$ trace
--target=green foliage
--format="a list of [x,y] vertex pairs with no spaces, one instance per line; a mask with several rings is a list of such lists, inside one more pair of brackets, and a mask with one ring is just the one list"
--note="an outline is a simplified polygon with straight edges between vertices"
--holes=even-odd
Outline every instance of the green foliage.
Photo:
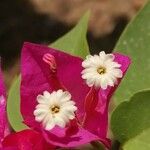
[[55,42],[54,43],[49,45],[51,47],[53,47],[64,51],[73,55],[79,56],[83,58],[87,55],[89,54],[89,49],[86,37],[88,24],[89,12],[87,12],[82,18],[78,24],[69,32],[60,38]]
[[150,54],[150,43],[149,45],[150,39],[150,1],[148,1],[148,2],[135,18],[133,21],[131,21],[122,35],[115,48],[115,51],[123,53],[131,57],[132,63],[129,70],[128,71],[126,76],[122,82],[116,93],[114,97],[115,102],[118,104],[123,101],[129,99],[133,94],[145,89],[150,89],[150,77],[149,73],[150,69],[150,58],[149,60]]
[[93,140],[92,144],[88,144],[78,147],[77,150],[104,150],[104,148],[101,143],[94,141]]
[[[65,35],[49,46],[51,46],[58,49],[63,50],[66,52],[70,53],[70,54],[79,56],[84,57],[89,53],[88,48],[87,40],[86,39],[87,27],[88,23],[89,13],[86,13],[85,15],[73,29]],[[26,128],[22,122],[22,117],[20,111],[20,76],[19,78],[15,80],[15,81],[12,85],[8,94],[8,101],[7,108],[8,118],[10,123],[12,127],[15,131],[19,131],[25,128]]]
[[22,123],[23,119],[20,112],[20,76],[19,78],[15,79],[9,92],[7,104],[7,113],[9,121],[13,129],[15,129],[17,131],[24,130],[22,129],[28,128]]
[[136,137],[130,140],[126,143],[125,144],[123,147],[123,150],[150,150],[150,129],[145,130],[143,133],[142,133]]
[[[150,13],[150,0],[148,2],[133,20],[129,24],[122,35],[117,44],[115,48],[115,52],[123,53],[129,56],[132,60],[132,64],[120,86],[117,90],[115,96],[114,94],[114,99],[117,104],[121,103],[116,109],[113,113],[111,119],[111,127],[114,135],[116,139],[120,141],[123,145],[122,150],[149,150],[150,148],[150,118],[150,91],[148,91],[150,88],[150,78],[149,74],[150,66],[150,58],[149,60],[150,53],[149,48],[150,50],[150,43],[149,45],[150,37],[150,23],[149,19]],[[123,101],[130,100],[129,102],[123,102]]]
[[145,130],[149,128],[150,128],[150,91],[143,91],[138,93],[137,93],[133,96],[129,102],[124,102],[119,105],[113,113],[111,119],[111,127],[114,135],[116,139],[123,143],[132,138],[135,137],[140,134]]

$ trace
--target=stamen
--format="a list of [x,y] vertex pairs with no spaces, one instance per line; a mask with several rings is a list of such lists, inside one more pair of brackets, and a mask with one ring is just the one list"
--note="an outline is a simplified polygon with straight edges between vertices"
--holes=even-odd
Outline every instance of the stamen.
[[64,89],[62,90],[66,91],[66,89],[60,81],[57,75],[57,66],[56,61],[54,56],[49,53],[47,53],[43,55],[43,61],[48,64],[50,68],[50,72],[49,81],[51,85],[51,87],[52,85],[54,90]]
[[101,75],[106,73],[106,68],[101,66],[97,69],[97,72]]
[[53,114],[58,113],[60,111],[60,107],[56,105],[54,105],[50,108],[52,113]]
[[52,72],[56,72],[57,66],[55,59],[56,58],[52,55],[48,53],[46,53],[45,55],[44,53],[43,60],[43,61],[49,65]]

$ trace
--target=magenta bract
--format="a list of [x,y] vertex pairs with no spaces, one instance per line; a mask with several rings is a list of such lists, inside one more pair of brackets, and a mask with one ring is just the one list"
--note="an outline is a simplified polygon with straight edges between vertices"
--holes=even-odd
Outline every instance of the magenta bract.
[[9,130],[7,118],[6,109],[6,97],[5,88],[2,75],[1,70],[0,68],[0,146],[1,148],[1,143],[5,136],[9,134]]
[[11,134],[6,137],[5,138],[2,144],[3,144],[4,150],[6,150],[10,148],[12,150],[16,150],[14,149],[21,150],[53,150],[53,148],[55,148],[50,145],[48,145],[41,135],[37,132],[32,130],[26,129],[28,130],[19,131],[21,132],[13,133]]
[[[120,81],[120,79],[115,87],[109,87],[105,90],[99,89],[89,88],[81,77],[82,65],[82,59],[48,47],[36,44],[29,43],[25,43],[22,50],[21,67],[21,112],[24,119],[24,123],[33,129],[42,134],[43,138],[50,144],[60,147],[75,147],[97,140],[101,141],[105,146],[110,147],[110,142],[107,138],[106,134],[108,129],[108,107],[109,101],[113,93],[118,85]],[[38,95],[43,93],[43,91],[47,91],[52,92],[59,89],[67,90],[72,96],[72,98],[76,103],[78,110],[76,113],[76,118],[72,121],[64,128],[55,127],[55,128],[49,131],[44,130],[41,124],[35,121],[34,117],[33,112],[37,103],[36,99]],[[119,54],[115,54],[115,61],[121,64],[121,69],[124,75],[130,63],[129,57]],[[51,58],[49,61],[49,56],[53,56]]]

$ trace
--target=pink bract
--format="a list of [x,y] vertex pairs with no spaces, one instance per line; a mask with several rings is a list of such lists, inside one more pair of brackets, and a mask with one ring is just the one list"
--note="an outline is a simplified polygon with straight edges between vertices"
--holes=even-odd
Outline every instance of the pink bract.
[[9,134],[9,130],[7,118],[6,109],[6,97],[5,88],[2,75],[1,68],[0,70],[0,148],[1,146],[2,148],[1,143],[5,136]]
[[[118,84],[114,87],[109,87],[105,90],[99,89],[89,88],[81,77],[81,72],[83,69],[81,64],[83,60],[81,58],[73,56],[58,50],[44,46],[36,44],[29,43],[25,43],[22,50],[21,67],[21,111],[25,122],[28,126],[42,134],[46,141],[51,144],[56,146],[63,147],[75,147],[97,140],[101,141],[106,147],[110,148],[110,143],[106,136],[108,128],[108,107],[109,101],[113,93],[119,84],[120,80],[118,80]],[[72,98],[76,103],[78,110],[76,113],[77,118],[69,123],[64,129],[56,127],[50,131],[45,131],[40,123],[36,122],[34,118],[33,112],[37,103],[36,99],[37,95],[42,94],[44,90],[51,92],[59,89],[64,89],[70,92],[72,96]],[[122,65],[121,69],[124,75],[130,63],[129,57],[119,54],[115,54],[115,61]],[[48,64],[43,61],[43,57],[45,54],[49,54],[53,56],[56,64],[52,67],[57,66],[57,70],[55,74]]]
[[21,132],[13,133],[11,134],[6,137],[5,138],[3,142],[3,144],[4,150],[10,149],[11,150],[53,150],[54,146],[53,148],[52,146],[47,144],[43,137],[42,138],[41,134],[35,131],[27,129],[28,130],[19,131]]
[[[85,103],[86,115],[84,122],[84,128],[99,136],[105,138],[107,134],[108,124],[108,110],[109,102],[114,92],[118,86],[121,80],[122,79],[119,79],[117,84],[113,87],[109,87],[105,90],[101,89],[96,90],[93,88],[90,89],[88,96],[87,94],[87,99],[89,99],[89,95],[90,96],[90,100],[89,100]],[[121,69],[123,73],[123,77],[124,76],[128,68],[130,63],[130,59],[126,56],[116,53],[114,53],[115,59],[115,61],[122,65],[121,66],[120,70]],[[91,101],[92,98],[93,103],[89,102]]]

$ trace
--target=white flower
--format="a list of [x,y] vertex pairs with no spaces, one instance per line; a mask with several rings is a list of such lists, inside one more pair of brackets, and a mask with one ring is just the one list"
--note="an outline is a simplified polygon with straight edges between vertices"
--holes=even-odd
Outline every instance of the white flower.
[[123,74],[122,73],[121,68],[120,70],[121,65],[114,61],[115,56],[112,54],[105,54],[105,52],[103,51],[99,53],[99,55],[90,56],[92,55],[87,56],[85,60],[82,63],[83,68],[84,66],[84,70],[82,72],[82,78],[86,80],[87,85],[90,87],[94,86],[99,88],[100,86],[102,89],[106,89],[108,85],[109,86],[114,86],[114,84],[116,84],[118,78],[121,78]]
[[43,126],[46,130],[50,130],[56,126],[56,125],[60,127],[64,128],[69,121],[75,118],[75,113],[74,113],[77,109],[76,105],[75,107],[75,102],[71,100],[71,95],[67,92],[61,91],[63,90],[57,90],[59,91],[55,91],[51,93],[47,92],[49,91],[45,91],[44,90],[43,95],[39,95],[37,96],[37,100],[39,104],[37,105],[35,110],[34,113],[35,119],[37,122],[41,122]]

